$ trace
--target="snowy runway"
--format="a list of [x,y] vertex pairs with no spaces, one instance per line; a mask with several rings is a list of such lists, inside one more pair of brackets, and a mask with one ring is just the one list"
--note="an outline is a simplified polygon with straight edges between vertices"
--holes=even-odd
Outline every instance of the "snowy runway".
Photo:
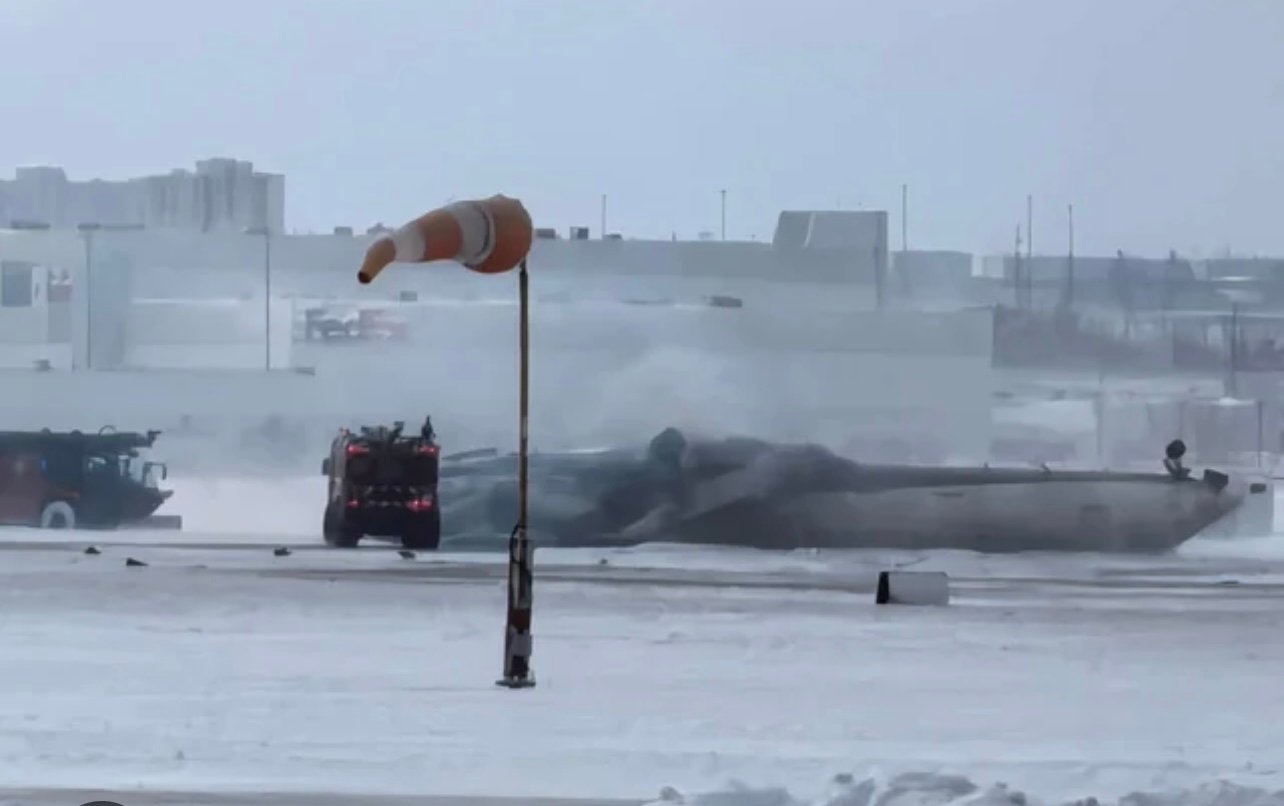
[[[1196,784],[1223,777],[1254,786],[1284,787],[1284,688],[1284,556],[1274,542],[1190,544],[1173,558],[1122,558],[863,552],[782,554],[708,549],[542,550],[536,555],[535,690],[510,692],[492,685],[500,670],[504,599],[502,556],[424,554],[407,561],[391,549],[325,550],[300,537],[288,557],[273,556],[269,538],[151,533],[53,535],[0,529],[0,787],[71,786],[218,792],[261,791],[650,799],[668,785],[687,792],[723,788],[730,779],[814,794],[836,773],[955,772],[984,785],[1000,780],[1049,800]],[[900,564],[951,571],[955,600],[948,609],[880,608],[872,604],[876,571]],[[125,568],[126,556],[146,561],[147,567]],[[93,541],[103,554],[81,553]]]

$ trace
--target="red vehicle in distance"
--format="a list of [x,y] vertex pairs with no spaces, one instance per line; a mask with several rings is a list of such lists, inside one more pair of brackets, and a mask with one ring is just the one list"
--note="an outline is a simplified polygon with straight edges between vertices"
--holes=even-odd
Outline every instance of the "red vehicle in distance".
[[15,431],[0,432],[0,525],[15,525],[54,529],[111,529],[130,524],[181,528],[181,519],[156,517],[155,512],[174,492],[160,489],[157,483],[168,475],[165,463],[142,459],[139,451],[151,447],[160,432],[106,432],[87,434],[79,431],[57,432],[46,430],[33,432]]

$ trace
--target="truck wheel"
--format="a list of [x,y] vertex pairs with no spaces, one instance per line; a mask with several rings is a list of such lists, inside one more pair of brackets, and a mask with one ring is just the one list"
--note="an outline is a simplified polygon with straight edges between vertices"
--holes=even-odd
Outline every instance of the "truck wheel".
[[352,548],[358,545],[361,535],[346,524],[342,514],[331,505],[327,505],[323,521],[323,534],[326,544],[336,547],[345,548]]
[[40,527],[47,529],[74,529],[76,524],[76,515],[72,506],[64,501],[52,501],[45,505],[41,512]]
[[441,516],[439,510],[435,510],[423,516],[411,519],[401,537],[401,542],[404,548],[420,550],[435,550],[439,547],[441,528]]

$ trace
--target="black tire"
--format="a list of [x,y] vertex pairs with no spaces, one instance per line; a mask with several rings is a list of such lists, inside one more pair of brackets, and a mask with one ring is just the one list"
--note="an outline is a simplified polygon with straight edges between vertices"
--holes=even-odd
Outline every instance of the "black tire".
[[402,546],[407,549],[432,551],[438,549],[440,543],[441,529],[441,516],[439,510],[434,509],[429,513],[414,518],[409,521],[407,530],[402,533],[401,540]]
[[47,502],[42,508],[40,519],[40,528],[51,529],[75,529],[78,519],[74,507],[68,502],[59,500]]
[[346,523],[342,513],[332,505],[327,505],[323,522],[323,535],[326,544],[337,548],[353,548],[357,546],[362,535]]

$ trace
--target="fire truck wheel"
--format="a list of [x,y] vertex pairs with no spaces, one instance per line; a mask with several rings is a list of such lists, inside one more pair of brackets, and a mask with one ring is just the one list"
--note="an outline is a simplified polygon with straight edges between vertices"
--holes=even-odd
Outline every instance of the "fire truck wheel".
[[342,514],[332,505],[327,505],[323,521],[323,536],[326,543],[331,546],[342,548],[352,548],[358,545],[361,535],[346,524]]
[[76,516],[73,507],[65,501],[53,501],[46,504],[41,513],[41,528],[50,529],[74,529],[76,524]]
[[402,546],[407,549],[426,550],[430,551],[437,550],[440,544],[441,526],[440,510],[433,509],[430,513],[411,519],[401,537]]

